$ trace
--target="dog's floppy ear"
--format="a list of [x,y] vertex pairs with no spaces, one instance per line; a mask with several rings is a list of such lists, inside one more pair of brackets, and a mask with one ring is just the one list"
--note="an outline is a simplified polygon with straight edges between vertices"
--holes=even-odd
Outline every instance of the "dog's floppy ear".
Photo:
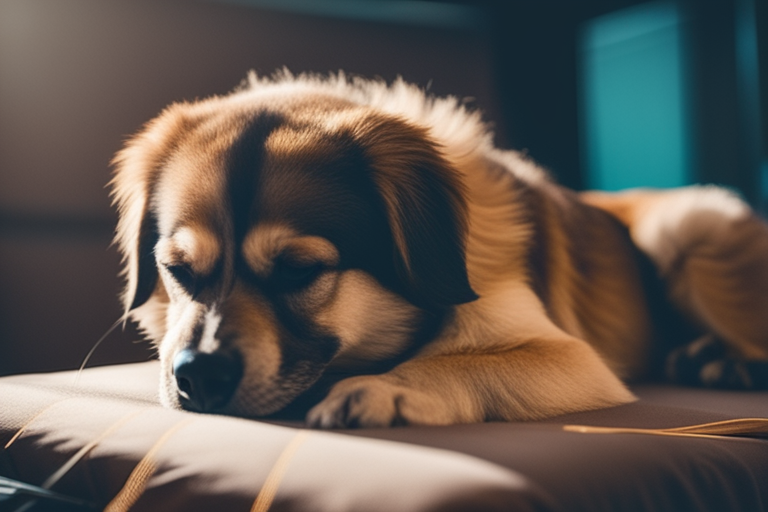
[[172,106],[155,119],[146,125],[144,129],[126,143],[125,147],[116,155],[112,162],[115,169],[114,176],[110,183],[113,204],[117,206],[119,217],[116,231],[115,242],[122,253],[123,263],[123,273],[126,283],[122,298],[126,313],[146,302],[154,291],[158,277],[154,255],[154,247],[158,238],[156,220],[150,209],[151,192],[160,166],[166,156],[167,148],[171,146],[174,134],[178,134],[184,121],[177,106]]
[[468,281],[465,257],[465,242],[467,227],[467,207],[463,194],[463,186],[458,173],[441,154],[437,147],[424,130],[398,118],[372,115],[359,122],[353,129],[354,137],[362,147],[373,174],[372,179],[383,201],[395,245],[395,264],[398,277],[405,285],[414,303],[427,309],[443,308],[472,301],[478,298]]

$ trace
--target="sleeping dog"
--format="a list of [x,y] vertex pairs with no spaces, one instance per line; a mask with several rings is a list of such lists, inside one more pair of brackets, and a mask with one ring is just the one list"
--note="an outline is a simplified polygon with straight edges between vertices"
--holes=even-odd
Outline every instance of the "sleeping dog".
[[714,187],[580,194],[560,187],[521,153],[497,149],[480,115],[453,98],[433,98],[401,80],[391,84],[337,76],[293,76],[286,72],[271,78],[252,76],[233,94],[170,106],[132,138],[114,159],[113,197],[120,214],[116,240],[124,257],[126,313],[156,346],[161,364],[161,401],[165,406],[247,417],[268,416],[310,397],[306,419],[311,426],[326,428],[527,420],[627,403],[636,399],[623,382],[648,374],[660,339],[677,335],[681,346],[668,357],[668,373],[682,381],[724,387],[765,386],[764,370],[768,355],[768,227],[733,193]]

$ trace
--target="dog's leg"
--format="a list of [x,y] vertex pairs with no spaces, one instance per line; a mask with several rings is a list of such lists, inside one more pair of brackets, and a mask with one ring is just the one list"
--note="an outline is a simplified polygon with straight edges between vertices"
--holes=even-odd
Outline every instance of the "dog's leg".
[[768,386],[768,225],[754,214],[744,202],[729,192],[715,187],[690,187],[666,191],[633,191],[614,195],[590,193],[584,196],[585,200],[614,214],[628,226],[634,242],[655,262],[668,285],[671,300],[712,333],[669,355],[667,370],[673,380],[716,387],[751,388]]
[[323,428],[366,427],[380,427],[411,424],[435,425],[500,420],[508,421],[537,419],[571,412],[613,406],[633,401],[634,397],[605,365],[592,348],[583,341],[565,335],[561,338],[528,341],[512,349],[495,353],[473,353],[425,356],[405,362],[386,374],[350,378],[336,384],[327,397],[309,412],[307,420],[311,426]]

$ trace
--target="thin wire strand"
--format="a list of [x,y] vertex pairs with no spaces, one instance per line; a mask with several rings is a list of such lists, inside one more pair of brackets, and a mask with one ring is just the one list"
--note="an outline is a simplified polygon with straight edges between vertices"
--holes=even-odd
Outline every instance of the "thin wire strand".
[[74,381],[73,385],[77,386],[82,372],[92,356],[96,350],[100,345],[116,328],[122,324],[125,325],[126,319],[125,315],[119,318],[99,339],[88,352],[80,366],[76,375]]
[[145,412],[147,408],[143,408],[130,412],[111,425],[98,436],[86,444],[67,461],[45,480],[40,486],[44,489],[49,490],[65,475],[81,460],[89,453],[100,443],[114,432],[137,416]]

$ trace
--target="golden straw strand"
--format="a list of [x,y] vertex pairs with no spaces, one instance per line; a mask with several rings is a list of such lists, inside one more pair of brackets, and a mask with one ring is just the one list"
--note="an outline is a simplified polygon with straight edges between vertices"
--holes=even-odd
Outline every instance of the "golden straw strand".
[[156,454],[165,443],[178,431],[193,421],[195,418],[186,418],[177,423],[166,431],[155,443],[137,465],[129,476],[123,487],[105,508],[103,512],[124,512],[129,510],[133,506],[143,493],[147,483],[156,470],[156,466],[154,458]]
[[119,428],[146,410],[147,409],[139,409],[127,414],[114,423],[93,440],[86,444],[44,482],[41,486],[44,489],[49,489],[54,485],[73,467],[86,455],[101,442]]
[[11,439],[5,444],[4,449],[8,449],[24,432],[32,423],[46,412],[55,406],[61,403],[71,399],[71,396],[54,402],[50,404],[41,410],[33,416],[20,428],[17,431]]
[[300,430],[288,444],[281,453],[268,475],[251,509],[251,512],[267,512],[275,498],[277,491],[291,461],[301,445],[306,441],[310,434],[309,430]]
[[702,438],[719,439],[748,434],[768,434],[768,418],[741,418],[695,425],[663,429],[653,429],[616,427],[602,427],[578,425],[563,425],[563,430],[570,432],[601,434],[616,434],[620,433]]

